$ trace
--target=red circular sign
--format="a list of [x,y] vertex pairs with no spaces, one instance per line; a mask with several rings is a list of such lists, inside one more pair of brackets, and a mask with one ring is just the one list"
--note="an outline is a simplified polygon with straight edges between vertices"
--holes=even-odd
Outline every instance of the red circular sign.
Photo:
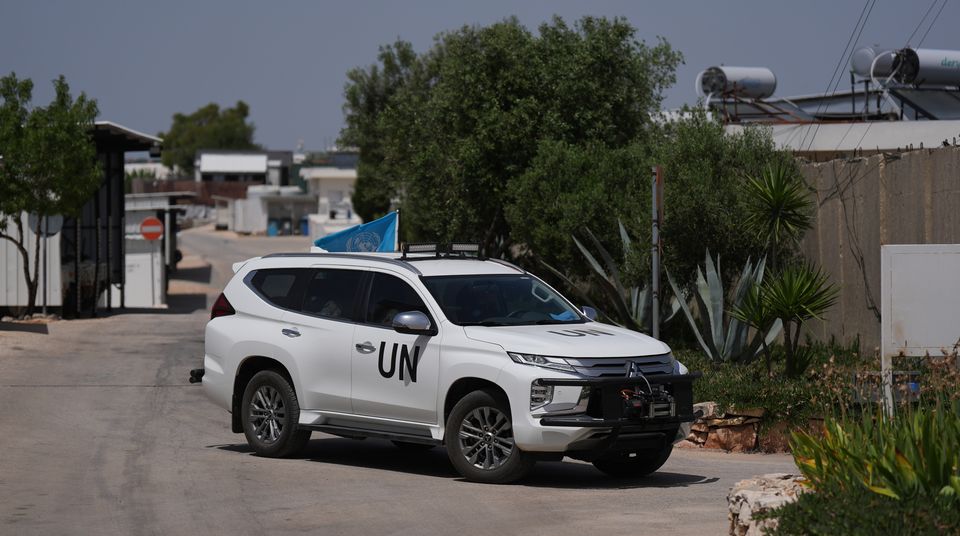
[[145,239],[151,241],[160,238],[163,234],[164,229],[163,224],[157,217],[148,217],[141,222],[140,227],[140,231],[144,238]]

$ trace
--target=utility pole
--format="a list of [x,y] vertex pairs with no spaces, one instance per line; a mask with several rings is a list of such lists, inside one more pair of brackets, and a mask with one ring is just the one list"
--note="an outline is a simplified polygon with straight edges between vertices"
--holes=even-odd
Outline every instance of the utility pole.
[[662,179],[660,166],[652,166],[652,231],[651,252],[652,266],[651,289],[652,293],[651,328],[651,336],[659,339],[660,289],[660,228],[662,212]]

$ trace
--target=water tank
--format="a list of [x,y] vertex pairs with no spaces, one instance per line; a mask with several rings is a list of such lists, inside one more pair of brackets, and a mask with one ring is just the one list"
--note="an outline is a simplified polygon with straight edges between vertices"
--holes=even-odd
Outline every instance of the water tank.
[[945,86],[960,86],[960,51],[953,50],[921,49],[904,48],[896,52],[892,67],[896,70],[895,78],[899,82],[907,84]]
[[715,66],[702,71],[698,77],[698,89],[702,95],[712,94],[717,95],[723,94],[736,96],[741,98],[758,99],[769,97],[773,94],[776,88],[776,78],[772,70],[762,67],[749,67]]
[[873,76],[880,78],[888,77],[893,71],[893,62],[895,49],[887,47],[882,47],[875,45],[860,48],[854,51],[851,57],[851,67],[856,74],[863,78],[870,78],[871,74],[870,70],[875,58],[880,57],[876,62],[873,72]]

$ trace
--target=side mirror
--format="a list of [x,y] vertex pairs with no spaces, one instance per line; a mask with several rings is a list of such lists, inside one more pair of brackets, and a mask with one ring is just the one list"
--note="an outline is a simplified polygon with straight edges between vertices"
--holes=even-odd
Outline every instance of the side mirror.
[[436,334],[428,317],[423,313],[419,311],[409,311],[396,314],[392,322],[393,329],[399,333],[422,335],[432,335]]
[[582,306],[582,314],[592,321],[596,321],[598,317],[597,310],[592,307],[586,306]]

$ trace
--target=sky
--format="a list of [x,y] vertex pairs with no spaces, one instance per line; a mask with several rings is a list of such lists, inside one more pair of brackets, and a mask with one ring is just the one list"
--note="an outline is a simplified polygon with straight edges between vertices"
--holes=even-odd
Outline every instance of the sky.
[[[242,99],[249,104],[257,142],[271,149],[294,149],[301,141],[309,151],[333,146],[343,123],[343,92],[348,69],[375,63],[379,46],[401,39],[411,42],[418,52],[429,49],[436,34],[468,25],[487,25],[514,15],[531,31],[557,14],[570,23],[586,15],[624,18],[637,29],[637,38],[653,44],[659,35],[684,54],[685,62],[677,71],[677,83],[665,93],[665,109],[696,102],[695,81],[698,72],[713,65],[764,66],[772,69],[778,79],[777,97],[824,92],[866,2],[860,0],[728,1],[581,1],[505,0],[295,1],[252,2],[233,0],[139,2],[134,0],[96,1],[0,0],[0,76],[12,72],[35,81],[34,104],[47,104],[53,95],[51,80],[63,73],[74,92],[83,91],[98,101],[102,118],[152,135],[170,128],[173,113],[190,113],[211,101],[227,107]],[[950,0],[927,33],[941,0],[876,1],[857,44],[903,47],[933,3],[938,2],[910,43],[915,47],[925,32],[924,48],[959,49],[960,39],[954,28],[960,17],[960,0]],[[848,85],[846,74],[841,89]]]

